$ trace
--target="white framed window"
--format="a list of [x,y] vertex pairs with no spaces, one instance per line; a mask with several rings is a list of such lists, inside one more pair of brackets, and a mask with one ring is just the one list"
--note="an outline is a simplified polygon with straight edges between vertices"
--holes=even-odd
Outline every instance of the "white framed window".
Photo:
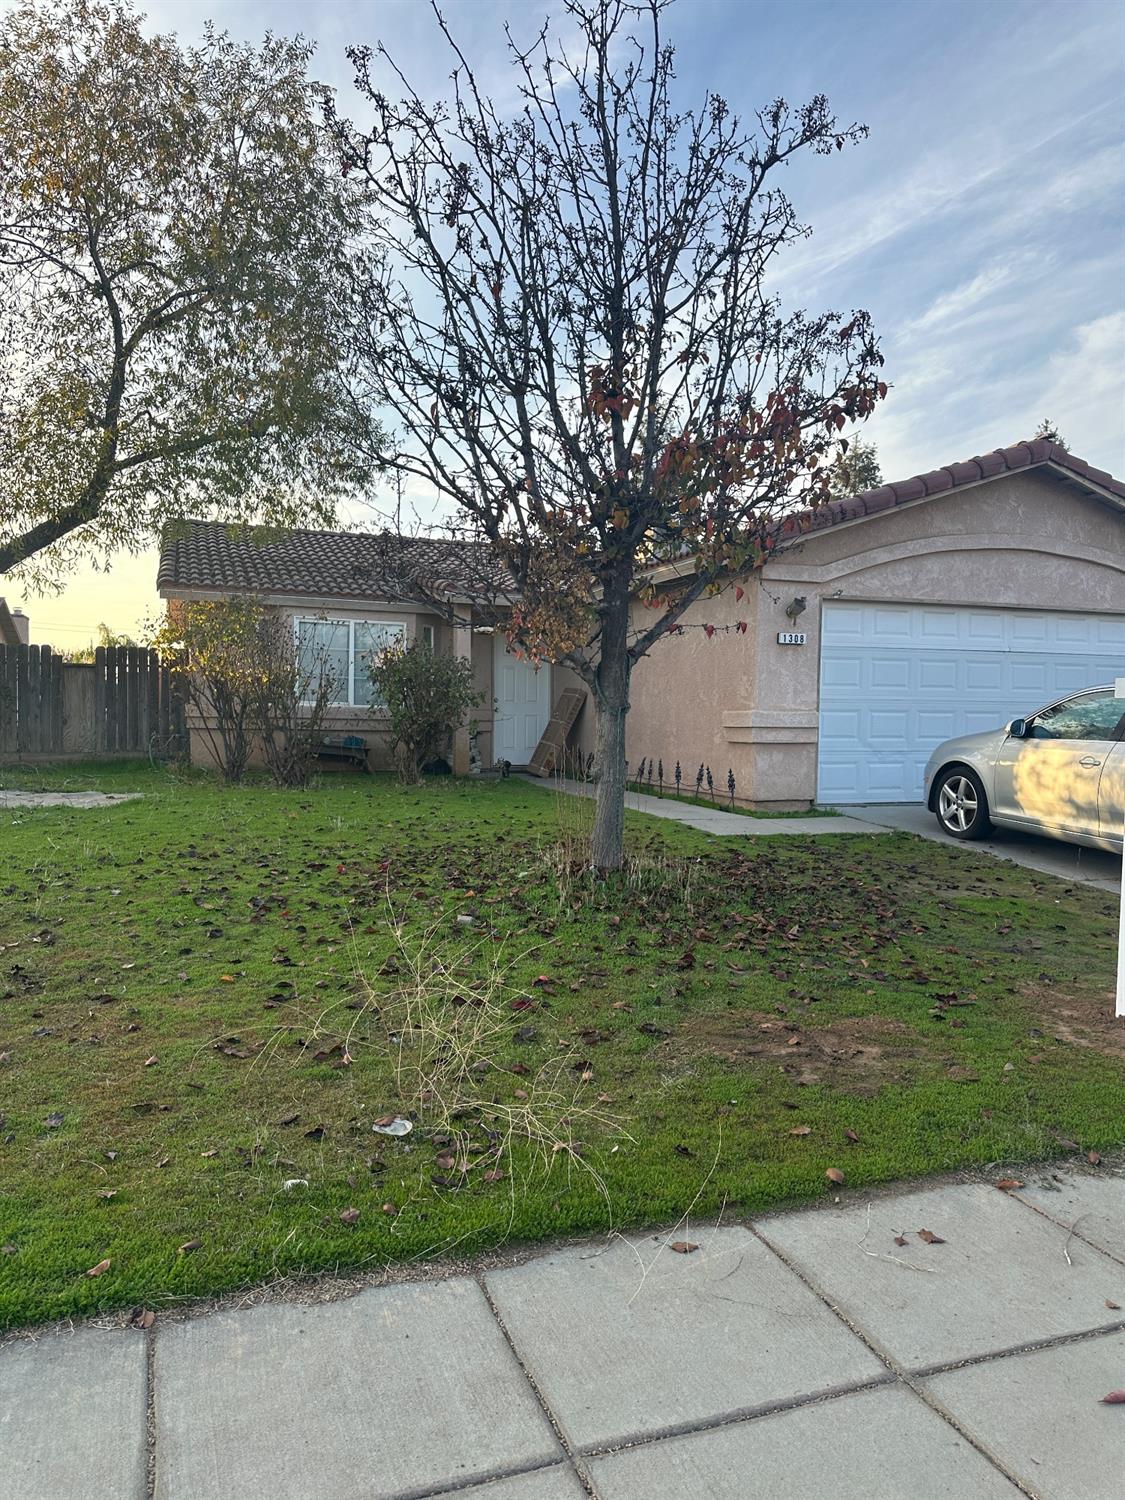
[[333,705],[361,707],[383,706],[368,676],[370,661],[389,646],[400,644],[405,640],[405,626],[402,622],[296,617],[294,623],[299,655],[306,668],[330,674],[334,685]]
[[427,624],[423,624],[418,627],[418,633],[421,643],[431,651],[434,650],[435,641],[433,625]]

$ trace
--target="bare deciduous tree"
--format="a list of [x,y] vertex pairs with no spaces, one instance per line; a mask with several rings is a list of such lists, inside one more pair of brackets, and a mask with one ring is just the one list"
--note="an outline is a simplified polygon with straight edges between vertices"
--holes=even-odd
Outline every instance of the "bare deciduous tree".
[[[747,126],[715,95],[689,110],[674,99],[673,51],[661,37],[665,0],[567,0],[577,46],[564,50],[546,31],[525,51],[508,39],[524,102],[515,119],[502,115],[485,94],[436,10],[456,63],[450,103],[431,108],[398,73],[396,102],[377,85],[373,69],[391,61],[384,49],[353,48],[358,87],[372,110],[365,130],[329,116],[347,173],[362,174],[382,216],[366,279],[365,363],[372,396],[400,428],[392,464],[451,501],[506,562],[520,596],[509,627],[514,646],[573,666],[591,690],[596,713],[597,804],[590,852],[595,868],[617,869],[623,858],[625,731],[631,669],[702,595],[759,567],[777,541],[781,514],[828,496],[828,468],[847,422],[866,417],[886,390],[878,375],[882,361],[866,313],[784,313],[766,288],[767,272],[780,251],[805,231],[776,181],[781,167],[801,151],[828,154],[865,135],[863,126],[838,124],[822,95],[796,110],[776,99]],[[655,612],[633,611],[653,559],[683,556],[686,566]]]

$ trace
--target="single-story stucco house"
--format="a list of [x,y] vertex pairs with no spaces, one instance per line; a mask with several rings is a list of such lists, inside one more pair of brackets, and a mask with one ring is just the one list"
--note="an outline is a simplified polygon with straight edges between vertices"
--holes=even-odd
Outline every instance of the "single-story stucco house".
[[[529,762],[550,715],[553,694],[580,682],[568,669],[546,666],[539,670],[508,652],[505,637],[492,623],[512,589],[507,574],[477,545],[452,539],[301,530],[265,534],[193,519],[170,528],[161,547],[157,591],[168,603],[251,595],[291,616],[298,642],[306,639],[335,662],[341,700],[328,711],[325,733],[365,737],[373,768],[390,767],[384,716],[373,702],[365,661],[381,644],[423,638],[437,650],[471,658],[475,687],[485,701],[475,715],[477,752],[484,768],[504,759],[519,767]],[[453,771],[464,774],[471,766],[468,726],[453,740]],[[206,762],[209,751],[204,737],[192,731],[192,760]]]
[[[627,746],[629,763],[663,761],[667,780],[678,760],[689,785],[700,763],[710,766],[720,792],[733,771],[739,801],[774,808],[918,799],[927,755],[942,739],[994,726],[1073,690],[1125,675],[1125,484],[1046,440],[1037,439],[887,486],[788,520],[762,572],[690,607],[681,633],[662,639],[633,672]],[[191,521],[167,540],[157,583],[167,600],[252,592],[292,613],[298,631],[331,621],[354,658],[380,631],[394,636],[428,632],[438,647],[471,656],[478,688],[486,695],[478,741],[482,762],[528,763],[562,689],[581,684],[567,668],[534,667],[507,652],[503,634],[480,627],[472,595],[477,566],[462,566],[464,544],[422,540],[403,545],[395,572],[406,571],[414,548],[419,571],[445,580],[445,594],[459,617],[456,627],[415,602],[411,581],[389,575],[376,538],[346,533],[294,532],[262,545],[218,525]],[[350,702],[335,710],[338,726],[372,735],[363,684],[356,682]],[[585,755],[593,748],[593,714],[578,719],[571,745]],[[692,564],[686,560],[657,567],[650,576],[659,590]],[[455,748],[455,770],[469,764],[465,736]],[[637,626],[652,618],[638,602]]]

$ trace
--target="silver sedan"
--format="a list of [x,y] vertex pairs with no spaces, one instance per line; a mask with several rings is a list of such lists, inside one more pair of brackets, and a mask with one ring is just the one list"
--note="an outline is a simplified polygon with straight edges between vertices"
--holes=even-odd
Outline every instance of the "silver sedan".
[[1108,850],[1121,850],[1125,825],[1125,702],[1109,684],[1072,695],[998,729],[945,741],[935,750],[926,767],[924,784],[927,804],[947,833],[958,839],[980,839],[996,824]]

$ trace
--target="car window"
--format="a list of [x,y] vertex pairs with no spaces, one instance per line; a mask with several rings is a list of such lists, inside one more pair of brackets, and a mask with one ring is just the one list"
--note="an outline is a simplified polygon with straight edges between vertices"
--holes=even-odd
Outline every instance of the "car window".
[[1078,740],[1106,740],[1111,738],[1122,715],[1125,705],[1108,690],[1075,697],[1037,715],[1032,724],[1032,738]]

